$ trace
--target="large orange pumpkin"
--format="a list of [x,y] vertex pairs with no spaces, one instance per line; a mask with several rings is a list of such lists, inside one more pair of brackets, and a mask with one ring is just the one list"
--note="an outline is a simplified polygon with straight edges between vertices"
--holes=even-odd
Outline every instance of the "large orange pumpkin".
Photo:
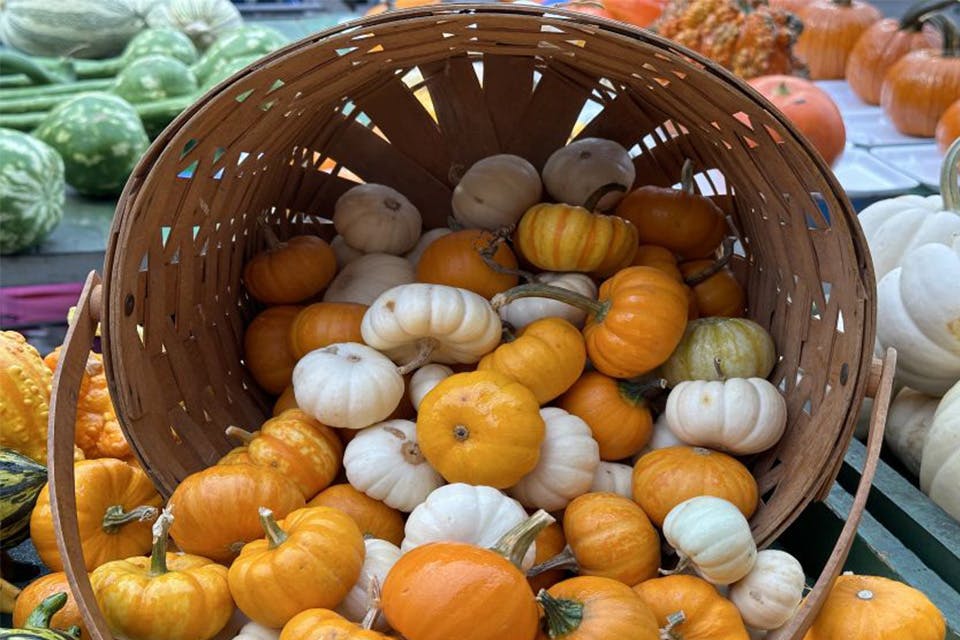
[[634,468],[632,483],[633,498],[641,507],[654,524],[661,527],[666,516],[673,507],[690,498],[703,495],[710,495],[726,499],[738,507],[747,519],[751,517],[757,506],[758,492],[756,480],[744,465],[729,455],[699,447],[675,446],[649,452],[636,461]]
[[[433,241],[424,251],[418,263],[416,273],[418,282],[441,284],[467,289],[488,298],[517,284],[518,280],[516,273],[518,266],[516,257],[505,242],[500,241],[489,231],[477,229],[466,229],[448,234]],[[498,265],[499,269],[490,265],[484,258],[485,253],[488,260]]]
[[935,133],[938,122],[944,113],[960,95],[960,29],[944,14],[934,14],[924,20],[939,29],[943,38],[943,49],[924,49],[911,52],[902,57],[888,70],[881,88],[881,106],[898,131],[906,135],[932,137]]
[[846,70],[847,60],[859,37],[873,24],[882,18],[882,14],[876,7],[862,0],[813,0],[800,9],[798,15],[803,23],[803,29],[794,47],[795,55],[807,65],[811,80],[843,79]]
[[846,131],[840,111],[833,99],[822,89],[813,83],[798,77],[782,75],[773,75],[754,78],[748,82],[784,113],[787,117],[810,142],[828,164],[834,164],[841,154],[846,144]]
[[921,2],[908,9],[899,20],[892,18],[884,18],[874,23],[861,34],[850,53],[846,65],[845,76],[850,87],[861,100],[872,105],[879,105],[883,79],[888,69],[904,55],[914,50],[939,47],[941,43],[938,35],[934,32],[923,28],[921,16],[940,6],[952,4],[955,0],[937,0],[933,2]]

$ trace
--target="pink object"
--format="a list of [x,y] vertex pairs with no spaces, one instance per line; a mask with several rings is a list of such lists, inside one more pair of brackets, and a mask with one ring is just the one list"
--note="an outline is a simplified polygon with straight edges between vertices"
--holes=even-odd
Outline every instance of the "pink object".
[[66,324],[68,308],[76,305],[83,286],[82,281],[73,283],[50,284],[16,287],[0,287],[0,327],[19,327],[46,324]]

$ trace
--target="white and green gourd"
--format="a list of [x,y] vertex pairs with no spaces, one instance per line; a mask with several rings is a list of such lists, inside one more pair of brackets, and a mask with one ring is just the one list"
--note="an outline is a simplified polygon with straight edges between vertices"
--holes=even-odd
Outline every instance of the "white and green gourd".
[[37,245],[59,224],[64,214],[65,192],[64,163],[57,151],[44,142],[21,132],[0,128],[0,255],[12,254]]
[[170,0],[156,3],[147,16],[147,23],[152,27],[171,27],[184,32],[201,50],[205,50],[222,35],[243,26],[243,20],[239,11],[230,0]]
[[64,161],[66,181],[81,194],[95,196],[115,196],[119,194],[136,164],[149,145],[149,139],[137,113],[129,103],[116,95],[104,93],[92,93],[75,97],[50,112],[34,132],[34,136],[57,150]]

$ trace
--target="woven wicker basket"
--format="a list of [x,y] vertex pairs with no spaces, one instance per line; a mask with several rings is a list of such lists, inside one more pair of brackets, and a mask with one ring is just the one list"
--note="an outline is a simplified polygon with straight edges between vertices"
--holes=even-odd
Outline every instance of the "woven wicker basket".
[[[94,638],[109,638],[79,561],[73,493],[71,388],[76,386],[95,320],[102,318],[103,350],[111,393],[124,429],[142,464],[165,496],[188,474],[212,464],[232,446],[223,434],[226,424],[256,425],[269,413],[270,399],[259,390],[242,363],[242,330],[257,310],[240,283],[241,266],[264,245],[256,222],[265,215],[281,237],[307,230],[329,237],[333,202],[358,179],[391,185],[410,197],[431,227],[446,223],[455,176],[480,158],[503,151],[524,156],[538,167],[573,135],[612,138],[632,151],[640,184],[674,185],[685,158],[694,160],[702,190],[725,209],[740,245],[740,271],[748,290],[749,316],[770,330],[781,356],[770,379],[786,393],[789,429],[777,448],[752,460],[763,501],[751,523],[758,544],[768,545],[811,500],[826,493],[835,477],[870,383],[875,319],[874,278],[866,244],[850,204],[827,166],[788,122],[747,85],[710,61],[643,30],[584,15],[526,5],[434,5],[365,18],[302,40],[266,58],[208,93],[157,138],[133,173],[120,200],[109,240],[102,289],[93,274],[62,359],[51,425],[55,515],[61,523],[63,556]],[[844,559],[866,492],[803,614],[780,637],[800,637],[808,617]],[[889,393],[890,361],[872,369],[872,390]],[[436,115],[423,107],[427,95]]]

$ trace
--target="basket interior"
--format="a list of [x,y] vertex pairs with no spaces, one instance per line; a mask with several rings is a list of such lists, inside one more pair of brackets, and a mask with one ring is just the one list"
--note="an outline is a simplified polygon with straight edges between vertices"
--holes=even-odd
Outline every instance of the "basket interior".
[[243,263],[264,246],[256,221],[265,216],[281,237],[308,230],[330,237],[329,217],[337,197],[359,181],[385,183],[404,193],[421,211],[428,227],[445,225],[456,178],[475,161],[495,153],[515,153],[541,168],[550,153],[573,138],[595,136],[616,140],[629,150],[637,168],[637,184],[675,185],[685,157],[695,162],[700,192],[714,197],[729,216],[748,293],[750,317],[771,330],[780,358],[770,379],[786,393],[789,428],[777,448],[750,460],[764,501],[751,523],[759,544],[769,543],[834,477],[853,428],[864,393],[874,337],[874,283],[867,248],[851,206],[828,169],[797,132],[740,81],[713,64],[647,32],[577,14],[519,5],[446,5],[362,19],[289,46],[216,88],[161,135],[136,169],[119,204],[105,264],[104,352],[112,395],[129,440],[161,491],[168,495],[181,478],[214,462],[232,446],[222,432],[228,424],[257,428],[272,403],[242,366],[242,330],[258,310],[239,282]]

